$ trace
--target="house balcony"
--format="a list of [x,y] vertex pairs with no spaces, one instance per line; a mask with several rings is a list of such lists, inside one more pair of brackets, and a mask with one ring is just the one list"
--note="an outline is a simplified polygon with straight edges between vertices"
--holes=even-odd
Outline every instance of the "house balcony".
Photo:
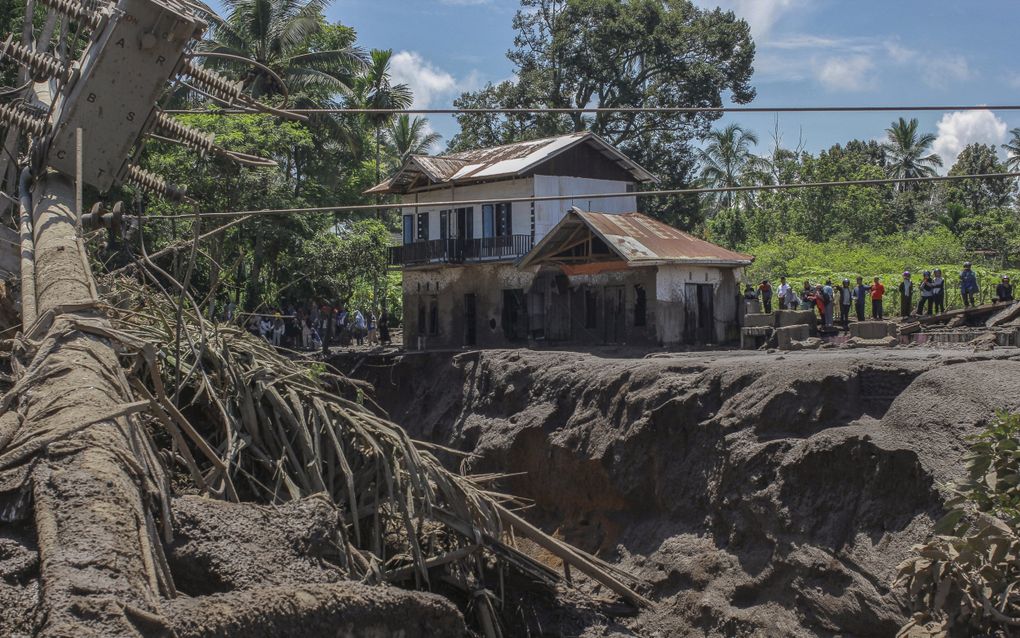
[[532,249],[534,241],[531,235],[508,235],[508,236],[468,239],[456,238],[422,241],[389,248],[389,264],[393,267],[409,267],[433,264],[458,264],[513,260],[523,257]]

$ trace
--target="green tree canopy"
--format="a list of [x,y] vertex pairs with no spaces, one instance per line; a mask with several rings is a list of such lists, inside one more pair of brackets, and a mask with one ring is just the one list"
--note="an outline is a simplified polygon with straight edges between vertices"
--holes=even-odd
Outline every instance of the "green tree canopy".
[[[1016,189],[1014,180],[998,179],[969,179],[949,183],[946,189],[948,202],[961,204],[974,215],[981,215],[993,208],[1006,206]],[[995,147],[982,144],[972,144],[965,147],[950,170],[948,175],[976,175],[1008,172],[1005,166],[998,158]]]

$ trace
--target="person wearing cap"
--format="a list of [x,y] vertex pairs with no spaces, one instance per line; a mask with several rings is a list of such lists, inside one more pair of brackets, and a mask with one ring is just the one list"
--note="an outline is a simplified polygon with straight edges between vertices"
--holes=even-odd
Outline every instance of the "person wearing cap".
[[945,282],[941,268],[935,268],[933,275],[932,283],[933,285],[933,295],[934,313],[940,314],[945,312]]
[[901,317],[908,318],[911,314],[913,307],[914,285],[909,271],[903,272],[903,279],[899,285]]
[[864,321],[867,301],[871,288],[869,285],[864,284],[862,276],[857,276],[857,284],[852,293],[855,305],[856,316],[858,321]]
[[976,307],[976,302],[975,295],[979,292],[979,288],[976,276],[972,269],[972,263],[966,262],[963,270],[960,275],[960,285],[964,306],[965,308]]
[[1014,292],[1008,275],[1003,275],[1001,282],[996,289],[996,297],[999,302],[1014,302]]
[[853,300],[853,291],[850,285],[850,280],[847,278],[843,278],[842,285],[837,288],[837,296],[839,301],[840,311],[840,320],[844,330],[849,330],[850,314],[850,310]]
[[919,315],[924,314],[925,307],[927,310],[927,314],[931,315],[933,311],[933,306],[934,286],[930,271],[924,271],[921,284],[919,285],[920,293],[920,300],[917,307],[916,313]]

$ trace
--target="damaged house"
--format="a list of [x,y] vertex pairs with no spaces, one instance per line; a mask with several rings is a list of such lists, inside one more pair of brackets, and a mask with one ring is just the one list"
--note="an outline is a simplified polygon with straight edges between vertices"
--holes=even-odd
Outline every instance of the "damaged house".
[[402,245],[391,248],[390,265],[403,270],[404,342],[409,349],[511,346],[529,342],[596,344],[701,345],[733,340],[739,335],[740,279],[752,257],[724,249],[633,211],[637,210],[636,186],[656,178],[592,132],[575,134],[441,156],[411,156],[395,174],[368,193],[400,195],[403,205]]

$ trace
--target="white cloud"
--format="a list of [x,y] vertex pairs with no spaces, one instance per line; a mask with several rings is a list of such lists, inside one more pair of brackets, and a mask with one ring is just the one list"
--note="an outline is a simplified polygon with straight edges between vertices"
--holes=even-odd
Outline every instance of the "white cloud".
[[804,0],[695,0],[695,3],[705,8],[713,8],[717,6],[725,10],[732,10],[739,17],[747,20],[756,40],[765,40],[774,26],[785,13],[805,4]]
[[959,111],[944,115],[937,125],[937,138],[932,149],[940,155],[944,163],[944,170],[948,170],[956,161],[963,148],[970,144],[977,143],[990,144],[996,147],[1005,141],[1008,127],[1006,123],[989,110]]
[[922,68],[922,78],[926,84],[934,88],[946,89],[954,82],[966,81],[972,77],[972,71],[966,57],[961,55],[951,55],[922,60],[920,63]]
[[401,51],[393,55],[391,62],[391,71],[392,81],[396,84],[402,83],[408,85],[414,93],[414,108],[427,108],[436,103],[439,99],[448,98],[457,92],[458,82],[451,74],[435,66],[418,53],[411,51]]
[[867,90],[874,87],[874,76],[873,72],[875,65],[871,57],[867,55],[854,55],[845,57],[830,58],[821,64],[817,74],[818,80],[828,89],[834,91],[847,91],[854,92]]
[[[413,108],[420,109],[449,107],[455,97],[459,96],[462,92],[475,90],[482,85],[481,75],[476,69],[464,77],[459,79],[443,69],[436,66],[417,52],[404,50],[394,54],[391,59],[391,77],[394,84],[405,84],[409,86],[414,96]],[[476,0],[448,0],[452,2],[482,4]],[[427,128],[427,132],[432,132],[431,122]],[[431,151],[438,151],[440,144]]]

